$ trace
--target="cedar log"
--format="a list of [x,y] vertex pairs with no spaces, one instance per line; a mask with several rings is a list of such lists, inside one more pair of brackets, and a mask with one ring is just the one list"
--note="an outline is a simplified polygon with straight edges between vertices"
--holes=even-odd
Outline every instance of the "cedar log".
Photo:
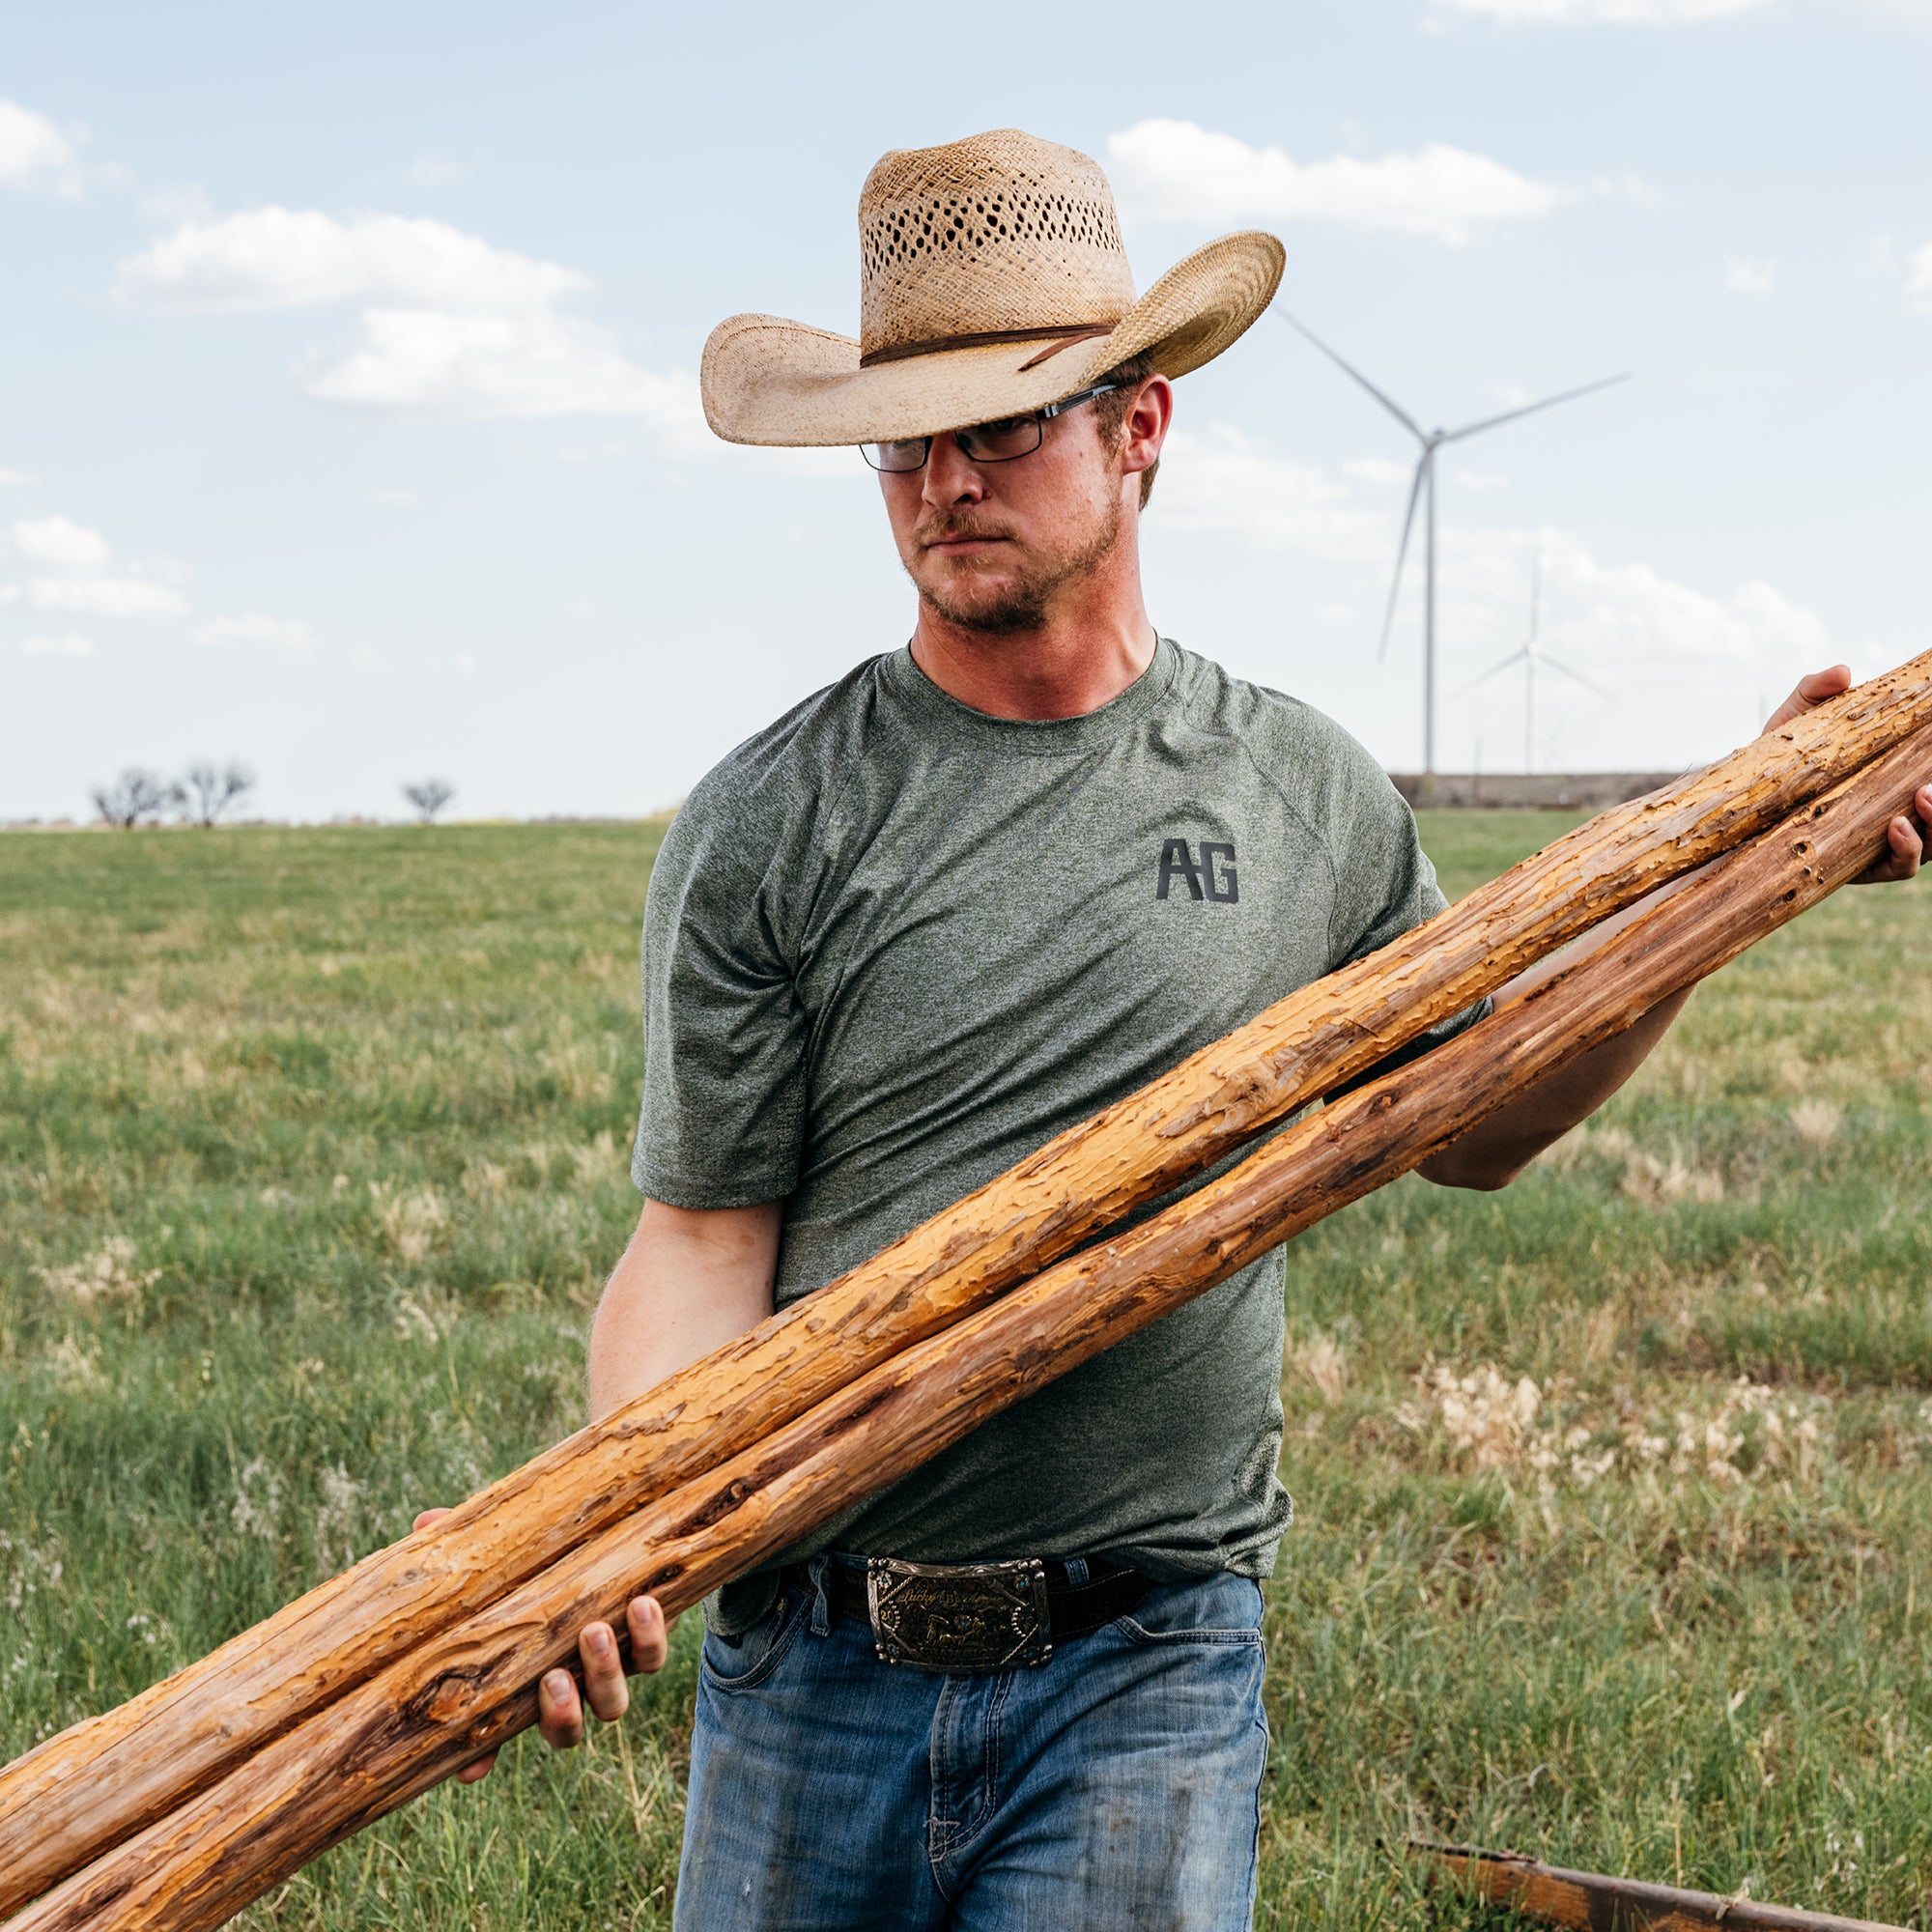
[[207,1785],[260,1746],[370,1676],[413,1643],[472,1614],[603,1528],[746,1448],[902,1348],[937,1331],[1234,1151],[1317,1095],[1345,1082],[1609,914],[1761,830],[1932,720],[1932,652],[1828,702],[1673,786],[1602,814],[1379,952],[1296,992],[1142,1090],[1071,1129],[862,1265],[469,1498],[443,1520],[382,1549],[122,1706],[72,1726],[0,1770],[0,1915],[14,1909]]
[[1414,1064],[1374,1081],[1279,1134],[1234,1169],[1139,1226],[1065,1261],[944,1331],[902,1350],[753,1446],[623,1522],[599,1533],[467,1622],[421,1643],[172,1813],[108,1853],[10,1922],[17,1932],[206,1932],[328,1848],[532,1723],[542,1671],[575,1662],[576,1631],[591,1617],[621,1623],[626,1601],[648,1589],[672,1615],[791,1545],[827,1519],[961,1438],[981,1421],[1209,1288],[1326,1214],[1409,1170],[1563,1062],[1622,1031],[1665,994],[1704,977],[1865,868],[1885,848],[1885,828],[1932,767],[1929,728],[1718,864],[1588,955]]
[[1423,1862],[1430,1882],[1447,1882],[1482,1899],[1574,1932],[1905,1932],[1903,1927],[1767,1904],[1742,1895],[1724,1897],[1676,1887],[1551,1866],[1514,1851],[1497,1852],[1410,1839],[1407,1851]]

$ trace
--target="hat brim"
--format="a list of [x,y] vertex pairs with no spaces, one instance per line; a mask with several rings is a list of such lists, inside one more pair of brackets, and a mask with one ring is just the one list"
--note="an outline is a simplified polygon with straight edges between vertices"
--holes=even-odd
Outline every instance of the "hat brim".
[[1147,351],[1161,374],[1177,378],[1211,360],[1240,337],[1271,301],[1285,267],[1285,249],[1276,236],[1242,230],[1199,248],[1168,270],[1104,336],[1078,341],[1040,361],[1041,342],[1005,343],[931,352],[861,368],[858,341],[765,314],[733,316],[714,328],[702,355],[701,392],[707,421],[718,436],[732,442],[772,446],[834,446],[922,436],[1039,409],[1088,386],[1098,375]]

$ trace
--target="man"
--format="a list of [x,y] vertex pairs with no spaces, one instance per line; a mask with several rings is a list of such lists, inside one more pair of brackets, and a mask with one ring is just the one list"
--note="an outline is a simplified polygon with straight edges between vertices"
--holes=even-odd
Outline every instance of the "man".
[[[1174,412],[1173,379],[1231,346],[1273,296],[1283,253],[1271,236],[1236,234],[1194,254],[1135,300],[1104,176],[1083,156],[1011,131],[884,157],[861,196],[861,343],[761,316],[723,324],[706,350],[703,391],[713,428],[740,442],[863,444],[920,608],[908,647],[868,661],[742,746],[701,782],[672,825],[649,885],[643,957],[647,1065],[634,1173],[646,1206],[598,1311],[588,1362],[593,1411],[604,1414],[796,1298],[1300,984],[1384,944],[1444,904],[1406,807],[1366,753],[1330,721],[1158,638],[1142,606],[1137,530]],[[1258,1579],[1270,1575],[1291,1504],[1276,1477],[1284,1294],[1273,1256],[1044,1389],[709,1605],[676,1922],[686,1928],[1240,1927],[1250,1921],[1265,1742]],[[1522,1096],[1422,1169],[1443,1185],[1496,1188],[1618,1088],[1669,1026],[1683,994]],[[967,1670],[950,1640],[1036,1562],[1046,1581],[1045,1660]],[[581,1637],[588,1705],[609,1719],[628,1694],[612,1631],[593,1623]],[[873,1596],[915,1575],[939,1611],[923,1644],[877,1619]],[[575,1683],[559,1670],[540,1687],[543,1735],[568,1747],[585,1722]],[[646,1598],[628,1612],[634,1668],[663,1664],[664,1616]],[[1918,868],[1918,830],[1897,819],[1882,876]],[[1845,685],[1843,668],[1807,679],[1778,720]]]

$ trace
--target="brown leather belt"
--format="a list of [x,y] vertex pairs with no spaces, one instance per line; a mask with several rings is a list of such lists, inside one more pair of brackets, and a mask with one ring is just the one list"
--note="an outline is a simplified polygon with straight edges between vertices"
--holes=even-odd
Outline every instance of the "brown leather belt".
[[1134,1608],[1153,1586],[1152,1579],[1128,1567],[1089,1563],[1087,1579],[1073,1584],[1064,1564],[1036,1559],[971,1565],[926,1565],[874,1556],[864,1570],[834,1560],[825,1567],[825,1586],[835,1613],[869,1624],[881,1661],[947,1671],[983,1671],[1045,1662],[1056,1643],[1092,1633]]

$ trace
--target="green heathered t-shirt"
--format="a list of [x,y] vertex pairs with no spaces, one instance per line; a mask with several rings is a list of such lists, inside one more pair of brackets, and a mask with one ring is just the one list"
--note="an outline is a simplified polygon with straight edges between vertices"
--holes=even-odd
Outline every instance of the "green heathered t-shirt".
[[[672,822],[649,883],[643,936],[644,1094],[632,1174],[642,1194],[689,1209],[785,1202],[775,1292],[780,1307],[811,1293],[949,1204],[1286,995],[1434,915],[1444,903],[1407,807],[1365,750],[1322,714],[1162,639],[1146,673],[1100,710],[1062,721],[1015,723],[973,711],[937,689],[903,649],[864,664],[735,750],[699,783]],[[837,1520],[783,1561],[824,1547],[934,1562],[1105,1555],[1167,1579],[1213,1572],[1270,1575],[1293,1504],[1277,1477],[1285,1306],[1278,1251],[1045,1388]],[[753,1622],[771,1598],[770,1572],[729,1589],[713,1615],[726,1631]]]

